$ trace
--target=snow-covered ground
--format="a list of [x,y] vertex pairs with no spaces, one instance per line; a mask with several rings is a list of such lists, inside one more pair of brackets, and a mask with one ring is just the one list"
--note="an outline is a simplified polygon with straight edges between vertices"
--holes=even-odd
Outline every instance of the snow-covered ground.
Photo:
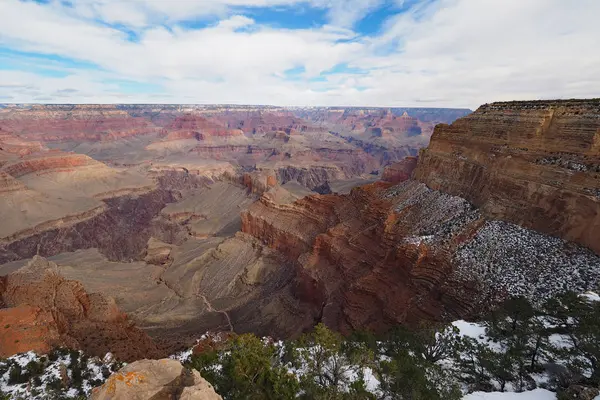
[[[77,398],[81,396],[88,396],[92,388],[101,384],[114,371],[119,369],[121,364],[114,362],[110,356],[103,359],[86,357],[82,352],[72,352],[59,350],[50,355],[38,355],[32,352],[19,354],[0,361],[0,393],[9,395],[15,399],[33,399],[38,400],[47,399],[49,395],[53,394],[62,398]],[[26,375],[32,368],[41,368],[43,372],[35,378],[30,378],[21,383],[11,380],[11,369],[16,376],[15,370],[21,368],[21,375]],[[81,371],[81,384],[74,383],[74,371],[73,360],[78,364],[78,371]],[[63,380],[69,381],[69,387],[61,388]]]
[[[13,398],[42,400],[46,394],[53,393],[71,399],[89,395],[93,387],[101,385],[112,372],[117,370],[122,366],[114,361],[109,354],[103,359],[86,357],[83,353],[60,350],[50,355],[40,356],[30,352],[13,356],[6,360],[0,360],[0,394],[9,394]],[[508,383],[505,388],[506,392],[478,392],[467,394],[468,388],[463,386],[464,400],[556,400],[556,394],[542,388],[549,380],[547,373],[539,373],[533,377],[539,389],[515,394],[515,387]],[[364,380],[367,390],[381,398],[383,394],[378,376],[372,368],[352,364],[343,354],[334,354],[325,365],[326,370],[329,364],[338,366],[344,364],[340,390],[348,390],[352,383],[360,379]],[[458,331],[460,336],[471,338],[495,352],[505,351],[501,343],[492,341],[487,335],[486,328],[483,324],[459,320],[451,323]],[[555,333],[548,338],[556,348],[566,348],[572,345],[568,336]],[[299,365],[286,364],[288,371],[300,378],[306,375],[310,370],[309,362]],[[26,377],[20,382],[15,382],[14,370],[17,366],[23,376],[34,369],[42,367],[43,372],[35,374],[37,378]],[[319,352],[320,348],[316,346],[295,349],[307,360]],[[193,351],[189,349],[170,356],[184,363],[190,361]],[[278,350],[279,356],[283,361],[285,352],[285,344],[281,341],[274,342],[268,338],[263,338],[264,343],[272,343]],[[223,340],[218,334],[205,333],[199,340],[209,340],[214,343]],[[440,367],[450,370],[456,366],[451,358],[438,361]],[[588,291],[580,296],[591,302],[600,301],[598,294]],[[379,351],[379,362],[391,360]],[[222,366],[217,363],[210,371],[220,372]],[[80,383],[76,384],[75,370],[80,371]],[[555,327],[548,322],[545,318],[542,322],[548,327]],[[499,388],[498,382],[491,381],[492,387]],[[66,379],[68,387],[60,388]],[[230,354],[223,351],[223,355]]]
[[473,239],[459,249],[455,257],[455,263],[457,267],[456,276],[466,280],[480,282],[483,298],[498,296],[524,296],[538,304],[562,292],[568,291],[583,292],[597,289],[600,283],[600,257],[584,247],[532,231],[513,224],[499,221],[487,221]]
[[474,392],[463,397],[463,400],[556,400],[556,393],[543,389],[534,389],[536,390],[518,393],[510,392]]

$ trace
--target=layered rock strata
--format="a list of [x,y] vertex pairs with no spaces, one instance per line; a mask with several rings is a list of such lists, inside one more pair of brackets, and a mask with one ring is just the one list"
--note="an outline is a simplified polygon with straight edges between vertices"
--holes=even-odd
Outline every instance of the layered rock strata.
[[580,243],[600,254],[600,100],[551,101],[494,103],[482,106],[476,112],[449,125],[442,124],[437,126],[427,149],[421,151],[415,177],[432,188],[463,197],[480,208],[486,216],[515,223],[525,227]]
[[394,163],[384,168],[384,171],[382,176],[382,180],[393,183],[399,183],[404,181],[410,179],[413,172],[417,165],[417,157],[407,157],[402,160],[396,163]]
[[6,130],[30,140],[38,140],[43,142],[86,141],[111,141],[139,135],[145,135],[158,131],[154,126],[144,119],[130,116],[126,111],[120,110],[114,105],[65,105],[61,106],[39,105],[34,105],[26,107],[11,107],[0,110],[0,123]]
[[[343,332],[365,329],[381,331],[400,323],[418,324],[423,321],[464,318],[480,312],[509,295],[524,295],[534,299],[543,299],[564,289],[587,290],[600,282],[600,258],[582,247],[559,240],[537,248],[545,236],[511,224],[499,230],[490,229],[496,222],[487,222],[480,212],[464,199],[433,190],[421,183],[410,180],[397,185],[378,183],[353,189],[349,195],[317,195],[298,200],[291,204],[277,204],[265,195],[242,215],[242,230],[282,253],[297,266],[295,294],[318,311],[321,321]],[[532,276],[563,277],[553,281],[531,282]],[[510,261],[500,263],[488,257],[496,251]],[[511,232],[519,232],[519,240],[507,240]],[[570,267],[564,268],[568,259]]]

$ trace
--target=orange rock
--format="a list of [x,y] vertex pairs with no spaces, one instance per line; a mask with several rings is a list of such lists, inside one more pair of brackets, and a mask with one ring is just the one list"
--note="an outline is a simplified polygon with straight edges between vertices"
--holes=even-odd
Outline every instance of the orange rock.
[[57,325],[51,312],[42,310],[38,307],[34,307],[26,305],[21,305],[16,307],[0,309],[0,357],[8,357],[18,353],[33,351],[40,354],[44,354],[50,351],[52,348],[62,344]]
[[[25,335],[25,344],[21,346],[19,341],[10,346],[0,347],[0,351],[10,355],[24,350],[47,349],[59,345],[82,350],[91,355],[103,356],[108,352],[114,353],[117,358],[127,361],[161,354],[156,345],[147,335],[135,327],[117,307],[113,299],[97,293],[87,294],[80,282],[65,279],[59,274],[57,265],[36,255],[28,265],[3,278],[0,287],[0,296],[4,304],[11,308],[3,310],[2,321],[18,321],[21,317],[23,326],[15,323],[14,328],[6,332],[10,339],[11,332],[29,331],[32,326],[31,340]],[[11,322],[1,322],[8,326]]]

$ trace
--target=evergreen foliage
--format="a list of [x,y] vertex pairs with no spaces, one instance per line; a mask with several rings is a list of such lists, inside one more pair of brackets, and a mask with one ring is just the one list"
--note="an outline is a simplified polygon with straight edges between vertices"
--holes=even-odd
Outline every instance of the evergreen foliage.
[[[524,297],[510,298],[492,312],[478,319],[479,323],[430,324],[418,327],[396,327],[384,335],[377,336],[367,332],[355,332],[347,338],[319,323],[312,331],[295,340],[280,342],[250,334],[234,335],[187,359],[187,366],[198,370],[225,400],[257,399],[342,400],[458,400],[469,391],[527,391],[539,387],[557,392],[559,398],[573,398],[573,394],[600,386],[600,301],[591,301],[588,297],[567,292],[547,301],[542,305],[533,305]],[[106,363],[99,359],[91,359],[77,351],[58,349],[41,358],[31,353],[0,361],[0,373],[4,388],[22,395],[26,389],[55,398],[71,398],[89,393],[91,387],[100,385],[123,364],[117,362]],[[68,368],[69,382],[66,388],[58,374],[57,364]]]
[[[485,328],[485,337],[477,338],[462,335],[454,325],[429,325],[414,329],[399,326],[380,338],[360,331],[346,338],[319,323],[312,332],[294,341],[278,343],[246,335],[236,337],[222,349],[193,356],[190,366],[199,370],[203,376],[213,384],[224,399],[260,398],[339,399],[442,399],[447,400],[460,399],[464,391],[525,391],[542,387],[559,392],[574,384],[600,386],[600,302],[589,301],[584,297],[570,293],[556,297],[542,306],[534,306],[524,297],[510,298],[493,312],[483,317],[481,323]],[[377,387],[368,386],[374,379]]]

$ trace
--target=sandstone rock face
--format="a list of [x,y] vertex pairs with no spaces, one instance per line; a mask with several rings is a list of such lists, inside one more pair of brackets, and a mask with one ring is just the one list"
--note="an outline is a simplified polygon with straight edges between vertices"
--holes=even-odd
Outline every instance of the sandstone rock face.
[[172,258],[170,257],[171,251],[171,245],[151,237],[148,242],[147,248],[144,255],[144,261],[150,264],[161,265],[168,265],[172,262]]
[[[36,256],[28,265],[3,278],[0,295],[4,304],[9,308],[2,312],[9,319],[19,314],[28,315],[10,329],[19,329],[19,324],[27,324],[34,330],[24,337],[26,343],[30,334],[33,338],[28,349],[37,348],[43,350],[60,344],[71,348],[84,350],[91,355],[102,356],[110,351],[122,360],[133,360],[150,354],[159,355],[158,349],[151,339],[132,325],[125,315],[120,312],[113,299],[97,293],[88,294],[81,283],[65,279],[60,275],[56,264]],[[8,343],[7,347],[0,349],[3,354],[12,353],[23,349]]]
[[254,135],[258,134],[275,133],[278,135],[287,135],[296,134],[316,129],[317,128],[305,120],[294,116],[292,112],[279,109],[261,111],[259,110],[250,110],[246,111],[238,110],[234,110],[224,113],[216,114],[214,118],[230,128],[237,128],[245,133]]
[[[322,312],[321,304],[300,289],[314,277],[300,269],[299,257],[312,251],[317,236],[345,221],[346,209],[357,215],[356,206],[333,197],[301,198],[318,193],[349,193],[354,186],[375,180],[384,165],[415,152],[427,141],[427,122],[413,115],[381,110],[322,111],[327,116],[319,121],[316,109],[288,109],[279,107],[136,105],[26,106],[12,105],[0,109],[0,260],[3,277],[0,291],[8,307],[1,312],[15,321],[2,340],[8,353],[26,348],[45,349],[61,344],[99,353],[110,350],[125,359],[134,357],[127,349],[152,353],[151,346],[135,332],[128,340],[130,320],[156,338],[172,345],[171,351],[193,343],[198,333],[211,329],[292,338],[315,324]],[[50,258],[60,266],[39,272],[38,278],[13,272],[37,255]],[[239,214],[259,198],[267,205],[264,220],[250,212],[243,221]],[[48,298],[55,290],[59,294],[55,303]],[[289,226],[276,223],[281,214]],[[238,233],[243,223],[250,234]],[[23,338],[16,344],[14,336],[23,333]]]
[[481,213],[464,199],[433,190],[418,181],[409,180],[395,186],[381,182],[356,188],[347,195],[315,195],[300,199],[291,204],[278,204],[265,195],[242,215],[242,230],[282,253],[296,265],[295,294],[329,326],[346,333],[361,329],[383,331],[397,324],[417,324],[425,320],[439,320],[464,318],[479,312],[509,295],[523,295],[539,301],[567,287],[577,291],[600,282],[600,257],[580,247],[509,224],[486,220]]
[[[416,322],[423,319],[439,319],[444,311],[463,316],[470,310],[467,301],[451,296],[446,300],[442,287],[450,275],[451,267],[448,257],[442,250],[418,241],[405,240],[410,236],[418,234],[417,228],[411,222],[427,212],[423,209],[412,210],[413,218],[405,218],[394,210],[395,199],[386,199],[385,194],[389,185],[375,184],[355,189],[348,195],[309,196],[290,205],[276,205],[263,198],[242,215],[243,225],[242,230],[259,238],[265,243],[297,261],[298,271],[296,294],[321,312],[321,321],[343,333],[357,329],[384,330],[394,324]],[[426,226],[431,227],[449,217],[443,214]]]
[[551,101],[495,103],[480,107],[476,112],[449,125],[437,125],[429,147],[421,152],[415,178],[432,188],[463,197],[477,206],[490,218],[506,220],[541,232],[571,240],[589,247],[600,254],[600,148],[600,100]]
[[0,357],[9,357],[15,354],[31,351],[41,354],[46,354],[55,347],[63,343],[60,336],[57,325],[51,312],[43,310],[39,308],[26,305],[22,305],[16,307],[0,309]]
[[209,120],[201,116],[189,113],[178,117],[171,123],[164,128],[161,133],[162,135],[166,135],[168,139],[175,139],[190,138],[198,140],[204,140],[210,137],[217,136],[237,136],[242,135],[242,131],[237,129],[229,129],[222,125]]
[[[51,239],[41,246],[39,238],[43,237],[54,236],[58,233],[80,228],[82,224],[89,224],[98,218],[106,218],[106,212],[111,208],[109,203],[117,198],[143,196],[156,190],[155,182],[140,172],[110,167],[85,155],[55,151],[47,151],[15,158],[2,160],[0,164],[0,220],[0,258],[1,262],[19,258],[30,257],[36,254],[49,255],[53,254],[51,247],[58,249],[73,248],[74,242],[60,235],[60,244]],[[79,240],[86,241],[85,236],[78,235]]]
[[400,117],[406,113],[412,117],[424,122],[443,123],[449,123],[470,113],[472,110],[464,109],[452,109],[444,108],[440,109],[432,108],[393,108],[386,110],[378,108],[338,107],[311,108],[300,108],[295,110],[294,114],[304,119],[318,123],[332,123],[348,117],[359,116],[365,116],[370,114],[374,116]]
[[255,171],[253,172],[249,172],[244,174],[242,179],[243,181],[243,185],[247,187],[250,192],[257,194],[261,194],[273,187],[277,185],[277,177],[267,171]]
[[145,359],[131,363],[109,377],[107,381],[100,387],[94,388],[91,396],[91,400],[219,400],[223,399],[214,390],[212,385],[202,378],[197,371],[184,368],[179,361],[169,359],[151,360]]
[[382,180],[393,183],[399,183],[409,179],[417,165],[417,157],[406,157],[406,158],[385,168],[383,173]]
[[14,133],[8,131],[0,127],[0,152],[3,152],[20,156],[24,156],[44,150],[43,144],[39,141],[29,140],[15,136]]
[[16,178],[19,178],[25,175],[36,173],[49,173],[68,170],[73,168],[96,164],[91,158],[83,155],[54,153],[43,157],[34,157],[26,159],[4,166],[3,171]]

